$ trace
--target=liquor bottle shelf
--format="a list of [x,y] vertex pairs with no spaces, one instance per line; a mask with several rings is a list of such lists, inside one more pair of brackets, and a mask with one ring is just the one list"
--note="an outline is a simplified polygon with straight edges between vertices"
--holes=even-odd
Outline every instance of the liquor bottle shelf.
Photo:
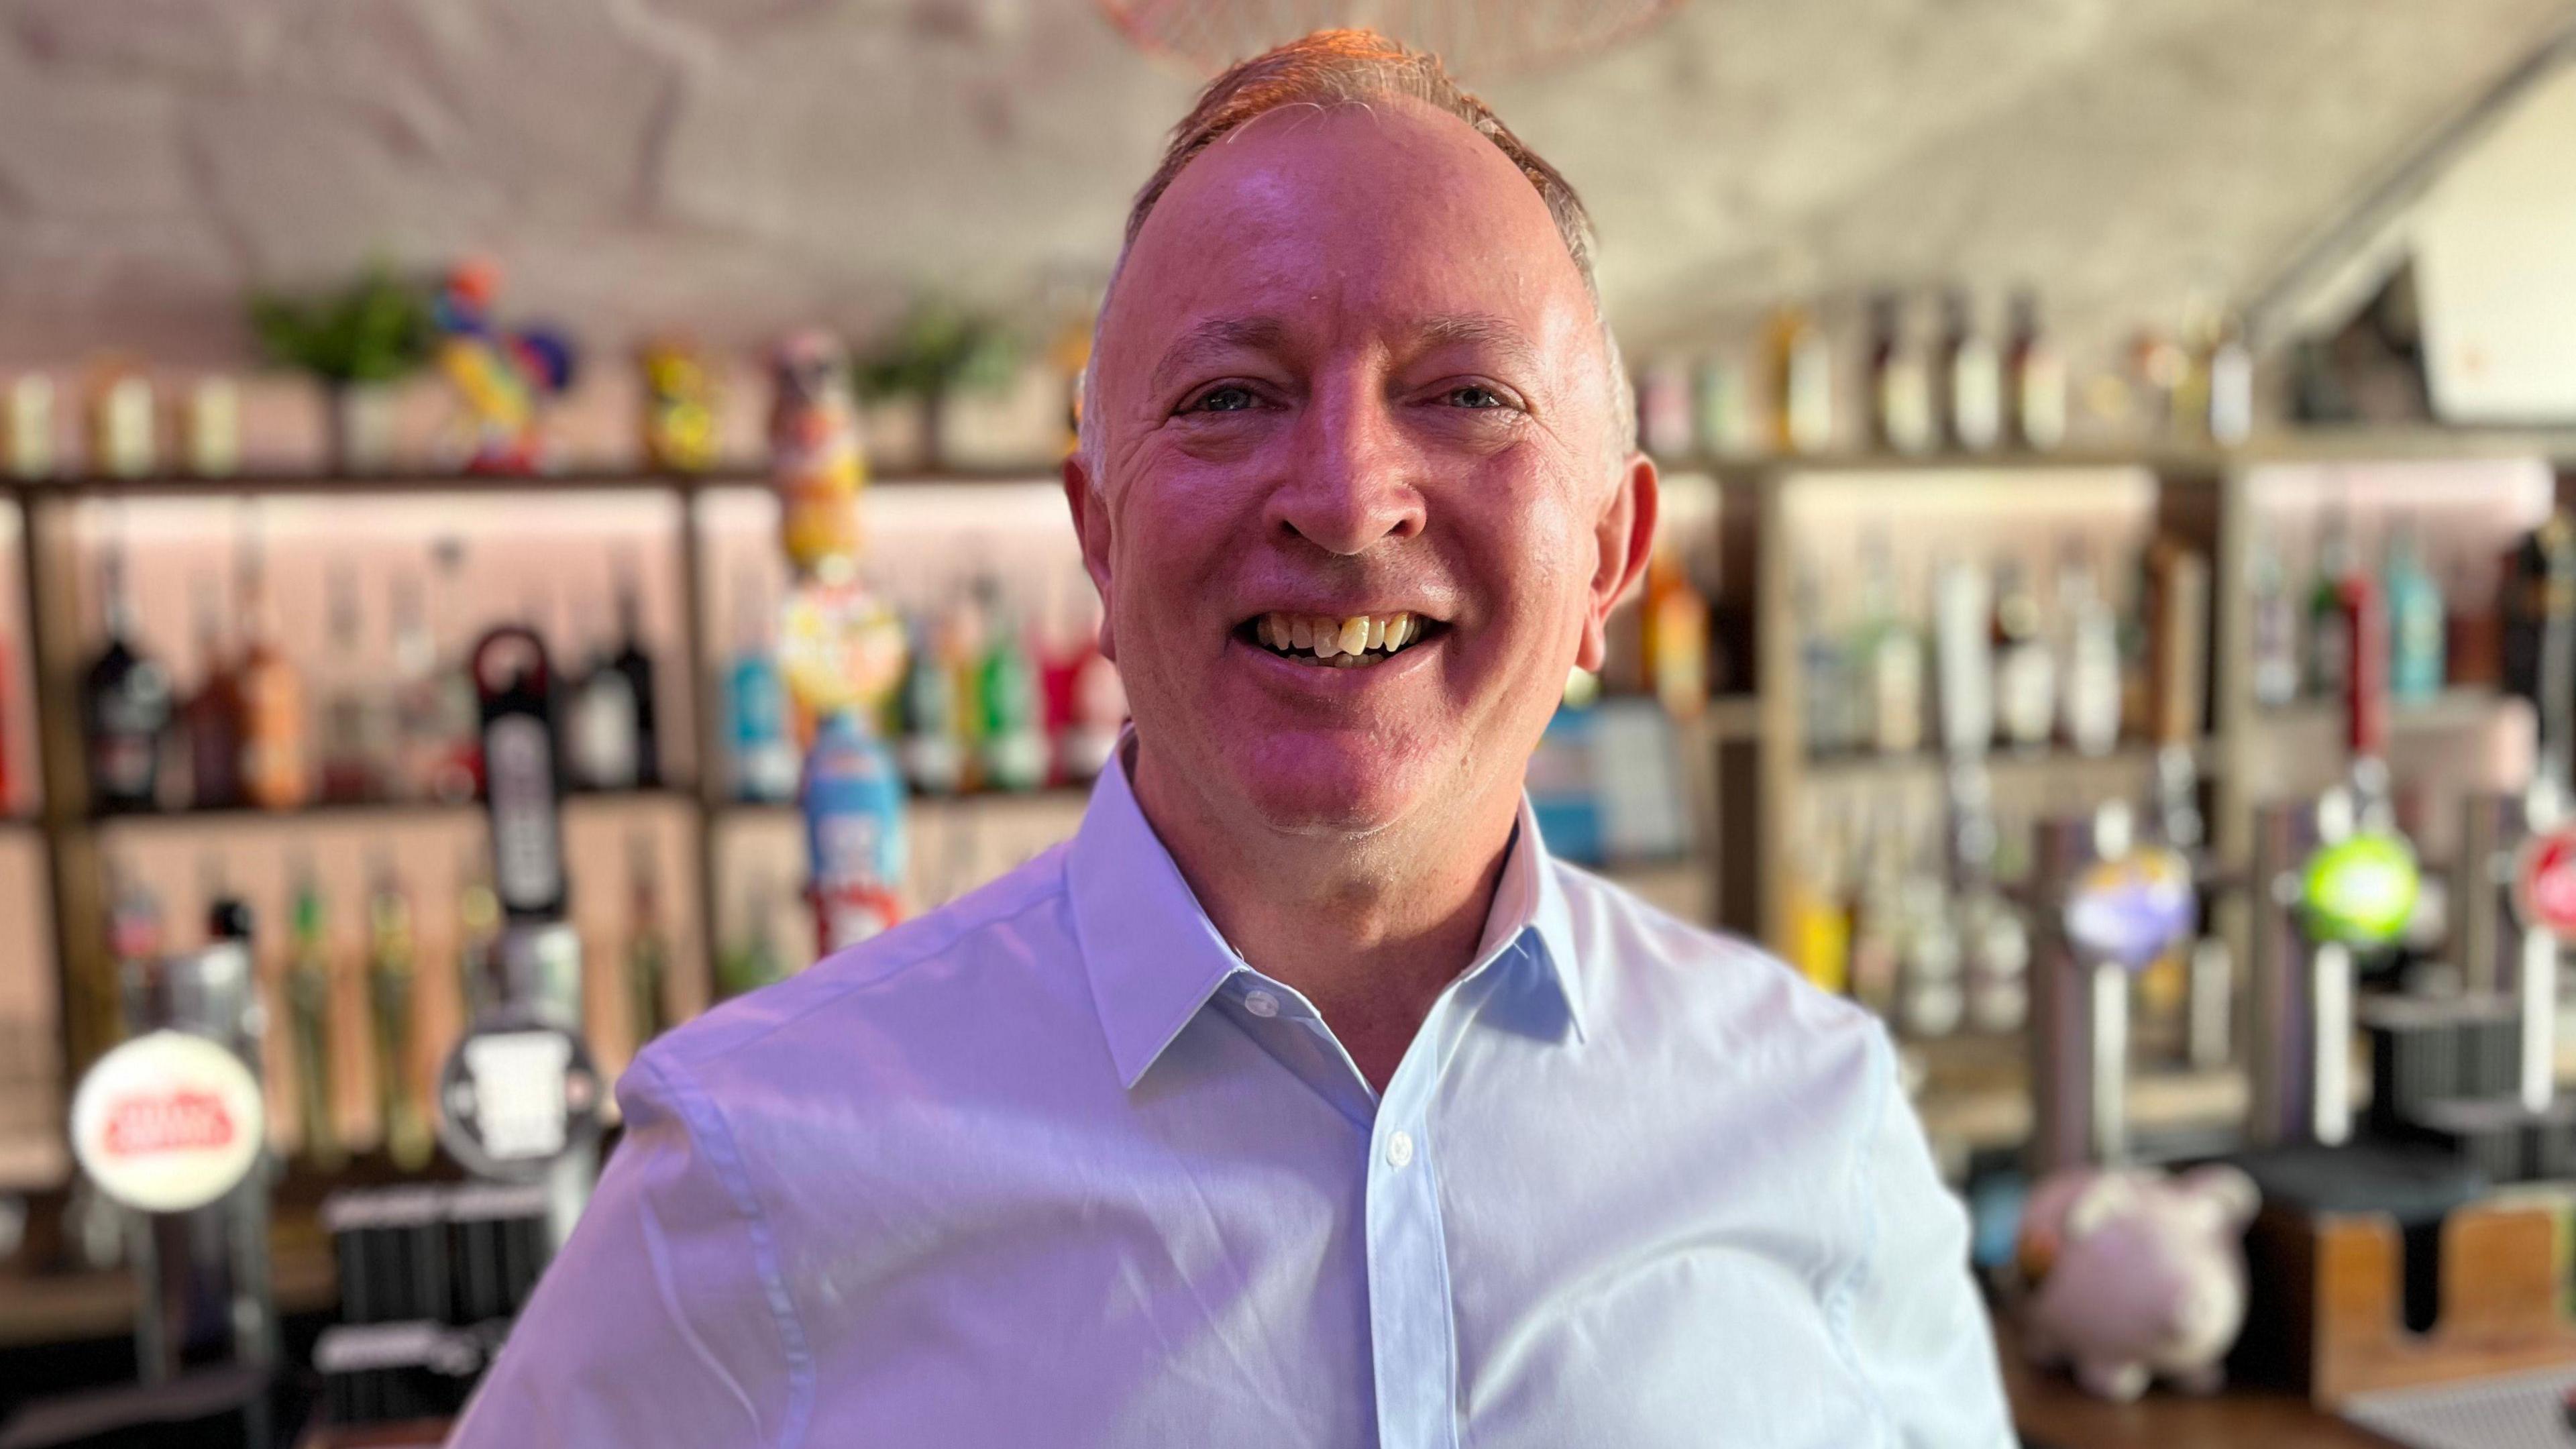
[[[2392,734],[2432,734],[2484,727],[2503,715],[2531,708],[2519,695],[2481,687],[2451,687],[2428,699],[2391,701],[2387,723]],[[2346,706],[2336,701],[2310,699],[2259,708],[2253,717],[2258,727],[2270,731],[2333,731],[2341,728]]]
[[[2126,741],[2109,752],[2091,756],[2063,746],[2031,751],[1993,750],[1977,758],[1997,779],[2086,779],[2124,772],[2143,780],[2156,763],[2157,747],[2142,742]],[[1913,778],[1937,779],[1947,768],[1946,757],[1931,752],[1887,753],[1839,751],[1809,756],[1804,766],[1811,783],[1828,784],[1859,780]],[[2216,768],[2216,751],[2205,739],[2193,747],[2197,766],[2205,776]]]
[[[344,470],[264,472],[214,476],[163,473],[138,476],[86,475],[0,480],[0,492],[25,498],[220,497],[240,495],[426,494],[457,493],[672,491],[687,493],[768,485],[771,475],[760,467],[736,466],[693,472],[626,470],[584,470],[542,474],[497,474],[412,470],[361,473]],[[870,486],[913,487],[1025,482],[1053,477],[1055,464],[1033,460],[1028,465],[1012,467],[895,471],[870,478]]]
[[[361,821],[368,819],[411,820],[479,817],[484,808],[480,801],[395,801],[315,802],[282,810],[250,807],[156,811],[104,811],[92,813],[88,821],[98,829],[240,828],[318,820]],[[657,804],[690,805],[698,799],[693,791],[679,786],[638,790],[570,791],[563,797],[568,810]]]

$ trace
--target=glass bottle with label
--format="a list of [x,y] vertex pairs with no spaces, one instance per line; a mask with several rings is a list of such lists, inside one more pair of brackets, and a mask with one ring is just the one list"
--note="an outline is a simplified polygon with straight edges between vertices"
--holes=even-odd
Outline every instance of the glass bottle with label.
[[661,783],[656,704],[656,666],[644,637],[640,589],[631,567],[619,569],[615,584],[617,644],[607,666],[625,680],[629,696],[634,700],[635,740],[632,775],[634,788],[657,789]]
[[357,582],[355,572],[346,566],[335,567],[330,577],[327,625],[331,653],[327,661],[329,692],[321,716],[320,766],[322,799],[339,803],[352,803],[381,798],[385,792],[376,700],[359,655],[362,647]]
[[304,683],[300,673],[275,644],[261,556],[255,541],[247,552],[242,574],[241,615],[244,634],[239,673],[243,725],[242,784],[245,800],[261,809],[284,810],[304,806],[313,794],[308,758],[308,723]]
[[2389,629],[2389,690],[2393,700],[2410,703],[2428,702],[2439,694],[2445,681],[2446,616],[2442,589],[2425,564],[2414,527],[2402,521],[2390,533],[2383,573],[2383,586]]
[[101,560],[101,590],[105,641],[85,673],[81,693],[93,805],[104,811],[152,809],[157,799],[162,737],[172,718],[172,689],[165,669],[138,649],[125,584],[122,549],[111,545]]
[[179,716],[190,772],[189,802],[196,809],[222,809],[237,806],[241,799],[242,710],[235,664],[222,636],[218,586],[212,576],[200,575],[194,581],[192,591],[195,635],[200,674],[198,687],[181,707]]
[[790,730],[786,691],[775,657],[770,627],[775,617],[756,581],[746,574],[741,581],[736,608],[734,649],[726,673],[726,714],[734,798],[755,803],[781,803],[793,799],[800,763]]
[[2005,397],[2007,432],[2011,445],[2037,452],[2053,451],[2063,444],[2067,418],[2067,382],[2064,360],[2042,331],[2036,297],[2026,290],[2015,293],[2011,303],[2011,333],[2005,360]]
[[335,1115],[336,1075],[333,1069],[334,1014],[321,891],[308,865],[299,874],[293,898],[285,990],[293,1044],[294,1100],[306,1158],[321,1172],[336,1171],[347,1158]]
[[659,862],[651,834],[639,830],[629,836],[629,915],[625,973],[631,1042],[638,1051],[670,1025],[666,994],[672,948],[660,903]]
[[433,1154],[433,1140],[415,1071],[417,978],[416,949],[409,898],[389,859],[379,858],[373,869],[374,882],[369,895],[369,952],[367,976],[382,1120],[388,1153],[397,1167],[413,1172],[427,1166]]
[[2350,661],[2349,625],[2343,600],[2344,585],[2355,569],[2347,518],[2341,505],[2327,509],[2320,529],[2316,568],[2308,593],[2306,612],[2304,681],[2310,697],[2331,701],[2342,700]]
[[1997,727],[2001,742],[2021,752],[2045,750],[2053,735],[2056,710],[2056,666],[2045,634],[2039,595],[2021,561],[2008,558],[1997,566],[1993,629]]
[[1890,754],[1912,753],[1923,746],[1925,681],[1924,642],[1912,622],[1900,616],[1896,608],[1894,575],[1884,540],[1874,537],[1864,546],[1863,621],[1854,654],[1860,663],[1867,714],[1867,739],[1878,752]]
[[1826,613],[1822,588],[1813,562],[1801,562],[1794,585],[1793,608],[1798,632],[1803,734],[1808,752],[1823,755],[1851,748],[1856,741],[1853,726],[1853,658],[1835,633],[1834,623]]
[[1973,306],[1965,290],[1952,289],[1943,297],[1943,331],[1936,374],[1938,399],[1947,443],[1963,452],[1981,452],[1991,450],[1999,440],[2002,417],[2002,383],[1999,358],[1991,340],[1976,323]]
[[2256,703],[2268,707],[2290,704],[2297,698],[2303,678],[2299,645],[2299,610],[2278,550],[2268,537],[2258,534],[2252,545],[2248,591],[2249,649],[2252,692]]
[[634,788],[638,780],[641,741],[640,706],[631,678],[617,666],[615,647],[603,637],[592,652],[589,667],[570,688],[565,703],[564,734],[570,777],[578,787],[594,790],[626,790]]
[[1806,309],[1794,305],[1778,308],[1771,322],[1769,344],[1775,446],[1783,454],[1814,454],[1832,447],[1832,359],[1830,346],[1820,326]]
[[1938,442],[1927,357],[1907,324],[1903,299],[1894,293],[1878,293],[1870,299],[1871,335],[1870,370],[1872,445],[1883,452],[1912,455],[1929,452]]
[[2080,540],[2069,539],[2062,549],[2058,578],[2058,614],[2063,637],[2060,662],[2062,718],[2066,743],[2080,754],[2095,756],[2109,753],[2118,743],[2122,711],[2121,655],[2117,615],[2104,594],[2086,548]]

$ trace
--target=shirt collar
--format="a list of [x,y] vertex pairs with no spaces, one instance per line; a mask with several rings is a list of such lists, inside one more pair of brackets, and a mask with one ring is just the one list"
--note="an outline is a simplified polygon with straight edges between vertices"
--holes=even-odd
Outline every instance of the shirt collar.
[[[1137,804],[1124,765],[1129,750],[1124,741],[1095,785],[1067,858],[1067,884],[1080,950],[1111,1054],[1123,1086],[1132,1087],[1191,1019],[1235,972],[1251,969],[1215,928]],[[1582,998],[1567,900],[1529,804],[1524,800],[1471,974],[1526,937],[1534,937],[1541,965],[1576,1040],[1583,1038]]]

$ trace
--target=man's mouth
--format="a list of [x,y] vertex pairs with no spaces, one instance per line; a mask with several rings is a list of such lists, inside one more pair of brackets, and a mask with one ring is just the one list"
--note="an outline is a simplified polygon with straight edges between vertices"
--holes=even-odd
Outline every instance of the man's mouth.
[[1337,617],[1270,612],[1247,621],[1237,629],[1237,636],[1282,657],[1318,667],[1359,668],[1371,667],[1445,632],[1447,625],[1405,612]]

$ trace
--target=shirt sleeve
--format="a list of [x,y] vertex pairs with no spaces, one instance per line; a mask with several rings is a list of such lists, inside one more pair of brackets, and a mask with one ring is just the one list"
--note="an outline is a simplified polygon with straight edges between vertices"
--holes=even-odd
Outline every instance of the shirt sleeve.
[[1893,1052],[1882,1036],[1875,1045],[1876,1116],[1859,1170],[1871,1231],[1851,1302],[1849,1325],[1856,1356],[1901,1449],[2006,1449],[2016,1443],[1998,1369],[1991,1326],[1971,1277],[1966,1209],[1939,1179],[1920,1121],[1895,1081]]
[[720,1115],[680,1072],[648,1051],[621,1079],[618,1091],[626,1129],[573,1233],[544,1274],[449,1440],[450,1449],[514,1449],[539,1444],[575,1449],[715,1449],[782,1442],[795,1399],[795,1331],[756,1200]]

